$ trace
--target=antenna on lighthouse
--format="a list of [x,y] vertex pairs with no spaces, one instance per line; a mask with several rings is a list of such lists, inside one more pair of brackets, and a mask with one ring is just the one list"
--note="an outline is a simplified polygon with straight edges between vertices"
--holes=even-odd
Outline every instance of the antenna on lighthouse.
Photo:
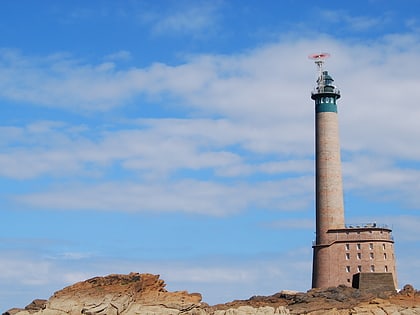
[[315,53],[308,56],[309,59],[314,60],[314,61],[318,68],[319,72],[319,74],[322,74],[323,68],[324,62],[325,64],[325,59],[329,58],[331,54],[323,52],[325,53]]

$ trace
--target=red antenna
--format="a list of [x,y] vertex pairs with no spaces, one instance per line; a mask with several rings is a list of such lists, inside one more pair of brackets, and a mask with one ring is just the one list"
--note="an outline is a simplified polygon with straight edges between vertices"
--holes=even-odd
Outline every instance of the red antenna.
[[320,73],[321,75],[323,68],[323,67],[325,60],[326,59],[330,57],[330,54],[325,52],[323,53],[315,53],[308,56],[308,58],[314,60],[314,61],[317,66]]

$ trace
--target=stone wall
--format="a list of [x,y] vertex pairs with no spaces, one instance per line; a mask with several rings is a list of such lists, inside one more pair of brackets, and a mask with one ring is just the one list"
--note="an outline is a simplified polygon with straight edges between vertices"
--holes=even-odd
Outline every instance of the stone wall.
[[352,287],[355,288],[374,292],[395,291],[395,288],[392,273],[358,273],[354,275],[353,274]]

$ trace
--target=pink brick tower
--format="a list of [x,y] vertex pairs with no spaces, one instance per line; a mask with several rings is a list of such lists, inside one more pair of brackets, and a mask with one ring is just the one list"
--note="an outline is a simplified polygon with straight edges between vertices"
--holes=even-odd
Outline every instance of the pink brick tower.
[[336,286],[342,284],[352,286],[353,276],[368,272],[381,274],[392,273],[393,284],[396,288],[395,265],[392,231],[385,226],[380,227],[375,223],[345,225],[339,135],[337,108],[337,101],[340,97],[340,92],[333,84],[334,80],[323,67],[325,58],[330,56],[326,53],[311,55],[319,69],[319,74],[316,86],[311,97],[315,102],[316,171],[316,239],[313,246],[313,264],[312,287],[321,288]]

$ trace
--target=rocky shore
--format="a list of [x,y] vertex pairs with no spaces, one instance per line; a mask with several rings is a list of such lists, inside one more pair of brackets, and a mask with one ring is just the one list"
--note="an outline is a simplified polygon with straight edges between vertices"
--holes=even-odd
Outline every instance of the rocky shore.
[[282,291],[271,296],[254,296],[247,300],[236,300],[228,303],[211,306],[202,301],[202,296],[198,293],[189,293],[185,291],[169,292],[165,289],[165,284],[158,275],[131,273],[127,275],[111,275],[103,277],[96,277],[67,287],[55,293],[47,300],[35,300],[23,309],[14,308],[3,313],[3,315],[119,315],[246,315],[254,314],[259,315],[303,314],[316,315],[324,314],[329,315],[393,315],[397,314],[412,315],[420,315],[420,292],[415,290],[412,286],[407,285],[399,292],[367,292],[343,286],[324,289],[314,289],[304,292]]

